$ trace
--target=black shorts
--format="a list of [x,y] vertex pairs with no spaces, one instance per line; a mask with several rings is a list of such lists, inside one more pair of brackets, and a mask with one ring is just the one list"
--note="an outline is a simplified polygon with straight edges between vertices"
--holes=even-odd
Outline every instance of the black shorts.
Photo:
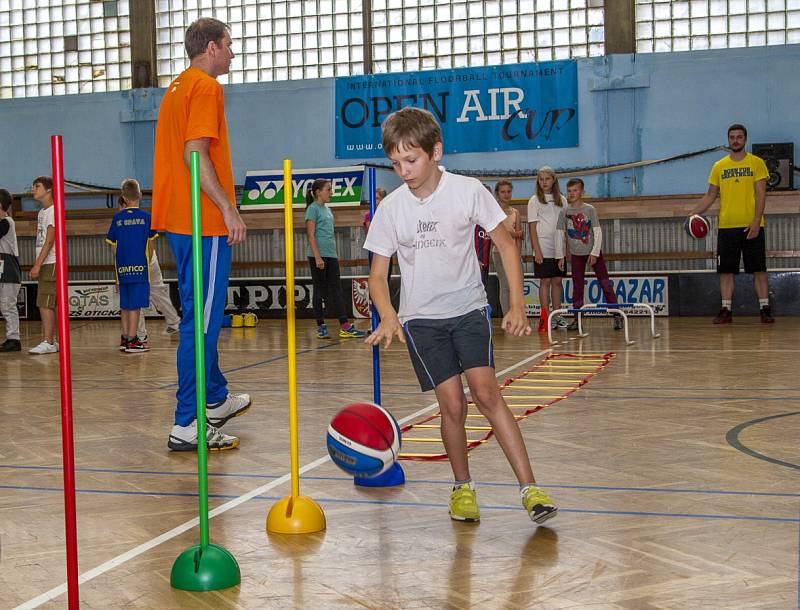
[[534,262],[534,278],[541,278],[566,277],[566,269],[560,269],[558,265],[558,259],[554,258],[544,258],[541,264]]
[[763,226],[757,237],[751,240],[746,239],[747,232],[746,228],[724,228],[718,229],[717,257],[717,273],[739,274],[740,260],[744,259],[744,271],[747,273],[762,272],[766,271],[765,232]]
[[492,336],[491,310],[489,306],[457,317],[442,319],[414,319],[404,324],[407,348],[422,391],[429,391],[448,379],[472,368],[489,366],[494,368]]

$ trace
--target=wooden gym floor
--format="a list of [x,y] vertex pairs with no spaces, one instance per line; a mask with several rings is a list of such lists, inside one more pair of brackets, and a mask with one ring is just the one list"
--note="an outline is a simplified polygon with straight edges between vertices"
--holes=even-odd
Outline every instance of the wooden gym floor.
[[[516,485],[495,439],[471,452],[471,462],[482,508],[481,524],[452,523],[446,512],[451,476],[447,462],[402,462],[408,481],[402,488],[359,489],[326,459],[324,436],[329,419],[342,405],[372,398],[371,350],[358,341],[317,341],[307,320],[298,327],[300,465],[307,465],[300,490],[323,505],[328,525],[324,534],[268,537],[264,519],[275,500],[290,493],[285,323],[262,321],[258,328],[224,330],[220,357],[233,391],[251,392],[255,404],[246,416],[230,421],[225,430],[242,438],[239,450],[210,455],[211,508],[222,508],[210,521],[211,539],[227,547],[241,564],[242,584],[234,589],[197,595],[169,588],[170,565],[181,551],[197,541],[195,456],[168,452],[165,445],[173,413],[175,339],[161,334],[163,322],[149,322],[151,353],[118,354],[118,324],[110,321],[75,322],[72,326],[78,521],[82,606],[86,608],[588,608],[597,609],[800,608],[798,557],[800,541],[800,389],[798,379],[800,318],[779,318],[773,328],[739,316],[731,327],[714,327],[708,319],[658,319],[663,338],[651,341],[645,319],[632,320],[631,332],[637,343],[627,348],[608,320],[588,320],[589,337],[554,348],[553,352],[616,353],[608,365],[577,392],[530,417],[520,424],[540,483],[548,489],[560,508],[558,517],[538,529],[520,508]],[[0,448],[0,608],[11,608],[37,598],[47,608],[67,607],[59,588],[65,580],[58,359],[22,353],[0,357],[2,440]],[[382,353],[384,403],[401,421],[420,411],[435,412],[433,395],[420,393],[402,345]],[[544,335],[513,339],[495,334],[497,369],[501,380],[533,367],[550,353]],[[38,324],[23,326],[25,346],[38,343]]]

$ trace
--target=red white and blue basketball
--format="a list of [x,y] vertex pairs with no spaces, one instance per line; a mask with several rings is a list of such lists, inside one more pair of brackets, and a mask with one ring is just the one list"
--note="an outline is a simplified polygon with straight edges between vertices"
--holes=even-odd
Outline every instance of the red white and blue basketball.
[[332,461],[347,473],[356,477],[373,477],[384,473],[394,464],[399,454],[401,443],[400,429],[395,419],[386,409],[371,403],[354,403],[346,406],[333,417],[328,428],[327,437],[327,448]]
[[696,239],[700,239],[706,237],[710,230],[710,223],[707,217],[695,214],[688,217],[684,223],[684,228],[690,236]]

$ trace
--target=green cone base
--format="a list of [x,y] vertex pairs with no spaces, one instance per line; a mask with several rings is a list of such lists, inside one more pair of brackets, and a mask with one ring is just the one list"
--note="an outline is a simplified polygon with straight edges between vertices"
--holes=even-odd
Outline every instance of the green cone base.
[[241,584],[241,575],[239,565],[231,553],[224,547],[210,543],[205,549],[201,551],[201,544],[190,547],[180,554],[173,564],[171,574],[171,586],[176,589],[190,591],[208,591],[225,589]]

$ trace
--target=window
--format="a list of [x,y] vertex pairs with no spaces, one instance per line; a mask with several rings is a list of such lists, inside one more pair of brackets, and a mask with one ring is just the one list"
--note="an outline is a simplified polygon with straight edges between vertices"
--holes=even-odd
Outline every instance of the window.
[[374,71],[378,73],[530,62],[604,55],[603,1],[597,0],[373,0],[372,9]]
[[129,1],[103,2],[92,0],[3,0],[0,10],[0,98],[16,98],[122,90],[131,88],[129,11]]
[[685,0],[677,1],[655,0],[636,0],[636,46],[638,52],[660,52],[757,46],[795,43],[800,42],[800,0]]
[[156,6],[159,86],[165,86],[188,65],[183,43],[185,30],[192,22],[202,16],[210,16],[225,22],[231,29],[235,55],[229,76],[220,78],[221,82],[236,83],[328,77],[363,73],[363,38],[361,0],[158,0]]

